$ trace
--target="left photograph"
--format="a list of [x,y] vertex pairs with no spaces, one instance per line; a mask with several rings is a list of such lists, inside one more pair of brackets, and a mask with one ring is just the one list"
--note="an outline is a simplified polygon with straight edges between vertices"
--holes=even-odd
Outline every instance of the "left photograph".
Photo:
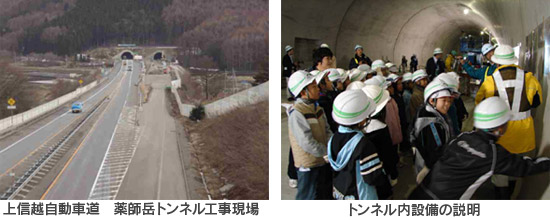
[[5,103],[0,109],[0,199],[5,200],[222,200],[269,200],[269,124],[268,120],[269,80],[269,14],[268,1],[236,0],[193,1],[185,0],[94,1],[90,0],[0,0],[0,101]]

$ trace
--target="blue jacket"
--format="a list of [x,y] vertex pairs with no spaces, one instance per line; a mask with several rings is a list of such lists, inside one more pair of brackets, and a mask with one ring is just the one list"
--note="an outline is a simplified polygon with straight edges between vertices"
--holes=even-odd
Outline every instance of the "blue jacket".
[[478,69],[475,69],[467,63],[466,62],[463,66],[463,68],[472,78],[479,79],[481,80],[481,84],[482,84],[485,78],[485,74],[487,70],[487,75],[488,76],[492,75],[497,68],[497,65],[495,64],[490,65],[485,65],[482,67]]

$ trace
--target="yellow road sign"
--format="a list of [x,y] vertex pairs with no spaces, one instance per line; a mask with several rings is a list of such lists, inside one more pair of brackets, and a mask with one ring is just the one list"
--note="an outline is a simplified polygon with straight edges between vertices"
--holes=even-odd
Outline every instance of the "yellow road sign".
[[83,82],[83,80],[79,80],[79,83],[82,84]]
[[12,98],[9,98],[11,99],[8,99],[8,103],[9,105],[13,105],[17,102]]

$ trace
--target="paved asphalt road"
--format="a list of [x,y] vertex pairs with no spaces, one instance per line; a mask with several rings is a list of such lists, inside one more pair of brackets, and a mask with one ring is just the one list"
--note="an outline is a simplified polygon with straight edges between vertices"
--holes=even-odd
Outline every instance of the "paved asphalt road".
[[[52,136],[69,124],[79,116],[78,114],[73,114],[69,111],[71,103],[67,103],[64,108],[62,108],[38,121],[26,127],[20,129],[7,137],[3,138],[0,142],[0,173],[3,174],[31,152],[43,144]],[[94,105],[103,98],[109,89],[107,88],[114,86],[122,74],[120,71],[121,64],[117,63],[114,67],[109,75],[107,80],[99,86],[94,89],[90,92],[82,96],[81,100],[84,104],[84,112],[86,108]]]
[[87,199],[94,183],[95,179],[109,145],[122,110],[128,99],[133,98],[130,94],[130,90],[137,90],[136,84],[138,80],[139,72],[141,69],[139,62],[133,62],[133,67],[131,72],[127,71],[124,67],[122,73],[122,80],[116,83],[115,86],[120,85],[119,89],[115,91],[115,94],[111,97],[111,101],[104,113],[98,120],[84,141],[78,148],[74,158],[68,164],[66,168],[52,184],[51,188],[46,193],[44,199]]

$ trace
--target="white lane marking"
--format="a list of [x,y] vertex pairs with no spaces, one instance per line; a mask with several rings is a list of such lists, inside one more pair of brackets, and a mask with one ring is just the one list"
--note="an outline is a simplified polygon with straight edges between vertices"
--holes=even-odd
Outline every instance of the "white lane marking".
[[[166,132],[166,128],[165,115],[162,120],[164,124],[163,127],[163,135],[161,149],[160,167],[159,171],[157,187],[157,200],[160,200],[161,185],[162,183],[161,178],[162,180],[163,164],[164,147]],[[164,109],[164,103],[165,98],[163,96],[162,102],[163,104],[161,105]]]
[[[54,119],[50,122],[24,137],[5,148],[1,150],[0,149],[0,154],[1,154],[10,149],[17,144],[30,136],[35,134],[35,133],[48,126],[59,119],[67,114],[72,111],[70,111],[70,110],[66,112]],[[85,101],[83,102],[85,103],[90,99],[98,94],[106,88],[113,82],[114,82],[116,77],[118,77],[118,76],[122,69],[122,66],[117,73],[117,74],[109,84],[105,85],[102,89],[96,92],[93,96],[89,98]]]
[[88,196],[90,199],[96,187],[97,181],[100,175],[104,165],[113,141],[115,133],[116,133],[118,126],[120,122],[122,111],[123,113],[124,105],[125,107],[131,90],[131,85],[132,77],[134,73],[133,69],[128,80],[128,90],[126,96],[126,98],[124,102],[123,107],[120,113],[119,113],[117,122],[114,129],[108,146],[101,164],[99,169],[96,175],[93,186],[92,187]]

